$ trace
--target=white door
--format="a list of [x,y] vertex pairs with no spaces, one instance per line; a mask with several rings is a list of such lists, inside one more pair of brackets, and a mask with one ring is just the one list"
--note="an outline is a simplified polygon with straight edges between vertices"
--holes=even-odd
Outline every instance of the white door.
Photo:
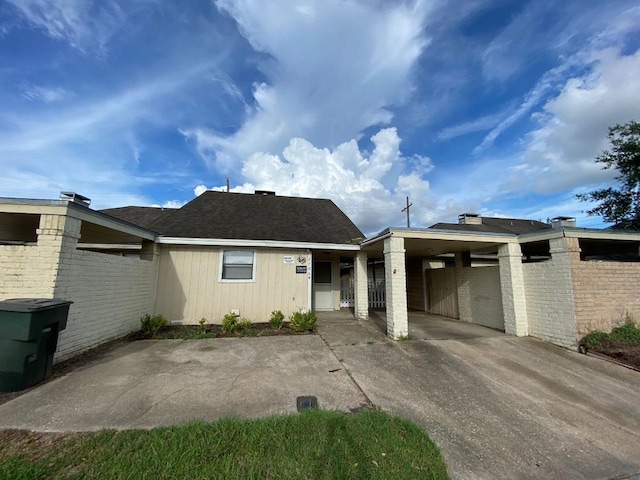
[[313,265],[313,278],[314,300],[314,310],[333,310],[333,294],[332,271],[332,262],[328,261],[315,261]]

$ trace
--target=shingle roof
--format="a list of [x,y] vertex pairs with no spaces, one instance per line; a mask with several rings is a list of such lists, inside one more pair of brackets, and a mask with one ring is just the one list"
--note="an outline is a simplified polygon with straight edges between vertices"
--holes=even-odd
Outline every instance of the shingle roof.
[[168,237],[290,241],[318,243],[358,243],[355,239],[365,237],[362,233],[351,221],[331,200],[255,194],[247,194],[207,191],[179,209],[164,209],[149,207],[126,207],[103,210],[103,212],[126,221],[148,228]]
[[481,217],[482,224],[439,223],[428,227],[434,229],[451,230],[477,232],[486,232],[510,234],[518,235],[541,230],[550,229],[552,225],[534,220],[522,219],[501,218],[489,217]]

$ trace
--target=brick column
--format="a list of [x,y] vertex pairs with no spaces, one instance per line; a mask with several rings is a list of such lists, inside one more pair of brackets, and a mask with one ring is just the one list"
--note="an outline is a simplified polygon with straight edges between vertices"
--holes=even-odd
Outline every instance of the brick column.
[[407,296],[406,293],[406,276],[405,259],[404,238],[390,237],[384,240],[385,275],[387,330],[387,334],[390,338],[395,339],[408,336]]
[[59,272],[64,263],[68,261],[76,247],[77,242],[80,237],[80,229],[81,221],[62,215],[46,215],[41,215],[39,227],[36,231],[37,235],[37,257],[29,260],[29,268],[38,270],[38,291],[42,292],[43,297],[61,296],[56,287]]
[[473,318],[471,304],[471,294],[469,282],[466,275],[466,269],[470,268],[470,252],[457,252],[455,255],[455,275],[457,291],[458,307],[458,319],[467,322],[473,322]]
[[355,315],[358,320],[366,320],[368,317],[368,283],[367,260],[367,254],[364,252],[357,252],[354,263],[355,277],[355,283],[354,287],[355,291]]
[[500,279],[505,329],[505,333],[518,336],[528,336],[528,327],[525,290],[522,263],[522,254],[520,246],[514,243],[509,243],[499,247],[498,251]]

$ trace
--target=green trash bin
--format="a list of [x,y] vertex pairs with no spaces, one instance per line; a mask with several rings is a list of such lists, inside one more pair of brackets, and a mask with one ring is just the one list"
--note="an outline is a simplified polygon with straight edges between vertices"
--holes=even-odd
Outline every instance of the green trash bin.
[[58,299],[24,298],[0,301],[0,391],[4,392],[17,391],[33,386],[50,376],[57,344],[59,332],[66,328],[69,307],[74,302]]

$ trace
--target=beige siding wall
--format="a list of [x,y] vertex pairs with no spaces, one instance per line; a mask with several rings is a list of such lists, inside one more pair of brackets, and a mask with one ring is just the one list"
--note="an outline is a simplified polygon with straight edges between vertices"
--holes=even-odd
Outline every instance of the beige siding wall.
[[576,257],[571,263],[571,271],[578,338],[593,330],[609,331],[625,321],[626,314],[630,315],[640,322],[640,263],[598,262],[579,261]]
[[[271,311],[278,309],[287,315],[301,308],[308,308],[308,275],[295,273],[298,255],[308,256],[306,250],[282,249],[256,249],[256,275],[255,282],[228,283],[219,281],[221,248],[212,247],[177,246],[165,246],[161,249],[156,306],[156,312],[164,315],[170,320],[181,320],[187,323],[197,323],[203,316],[209,323],[220,323],[223,316],[233,309],[239,309],[240,315],[256,322],[268,322]],[[294,257],[296,264],[285,264],[282,259],[285,255]]]
[[461,276],[457,281],[465,286],[459,290],[458,299],[461,313],[463,303],[468,316],[463,318],[461,314],[460,319],[469,322],[486,326],[504,331],[504,321],[500,281],[499,266],[483,266],[481,267],[465,267],[458,270],[457,274]]
[[64,251],[56,284],[55,297],[73,301],[69,313],[67,328],[61,332],[55,360],[60,361],[105,342],[125,335],[140,328],[140,317],[146,313],[153,313],[154,302],[157,260],[150,261],[79,250]]
[[424,292],[424,275],[422,267],[422,260],[418,259],[407,260],[407,304],[409,309],[425,311]]
[[455,318],[459,318],[457,286],[455,272],[455,268],[442,268],[438,269],[427,270],[428,294],[428,309],[429,313]]

